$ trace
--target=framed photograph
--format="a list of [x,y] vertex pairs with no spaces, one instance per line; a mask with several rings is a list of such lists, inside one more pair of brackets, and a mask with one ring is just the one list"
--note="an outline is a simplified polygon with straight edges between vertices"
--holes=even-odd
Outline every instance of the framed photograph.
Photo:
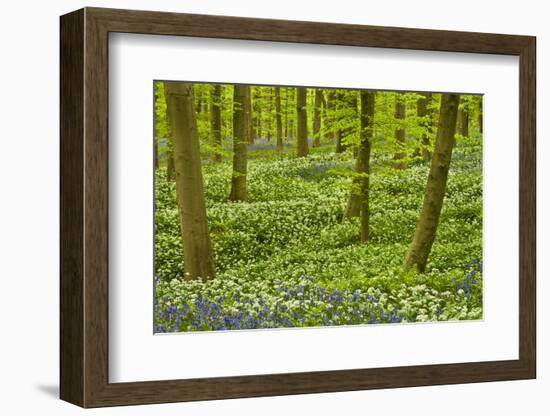
[[61,16],[61,137],[60,398],[83,407],[93,407],[527,379],[536,378],[535,177],[535,37],[93,8],[86,8]]

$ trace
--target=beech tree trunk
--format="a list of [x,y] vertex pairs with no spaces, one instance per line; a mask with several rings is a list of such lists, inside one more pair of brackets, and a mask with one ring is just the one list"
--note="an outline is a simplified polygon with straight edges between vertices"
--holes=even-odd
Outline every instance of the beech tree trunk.
[[247,201],[247,186],[246,182],[247,176],[247,154],[250,130],[250,87],[242,85],[234,85],[233,130],[233,169],[231,187],[229,198],[232,201]]
[[478,121],[480,133],[483,133],[483,96],[479,97],[478,106]]
[[[350,91],[348,92],[344,92],[342,95],[344,106],[350,110],[352,114],[346,116],[352,118],[355,120],[360,118],[358,111],[358,94],[354,91]],[[349,143],[342,141],[343,139],[352,135],[357,131],[357,125],[352,125],[347,127],[341,131],[340,141],[340,145],[341,151],[345,151],[350,147]],[[354,148],[354,156],[356,156],[357,148]]]
[[247,134],[248,143],[254,144],[256,136],[261,135],[258,120],[258,116],[254,117],[253,106],[256,101],[256,96],[253,100],[251,87],[248,87],[247,100],[247,107],[248,119],[247,123],[248,127]]
[[200,92],[197,94],[196,113],[199,114],[202,112],[203,105],[202,104],[202,95]]
[[369,239],[369,221],[370,217],[369,200],[370,168],[370,164],[371,144],[373,136],[374,113],[375,105],[375,91],[361,91],[360,95],[361,103],[361,121],[360,144],[358,149],[356,171],[363,175],[359,178],[361,182],[360,205],[361,233],[361,242],[367,243]]
[[360,121],[361,122],[360,141],[357,152],[355,171],[356,175],[353,179],[344,217],[345,220],[361,216],[361,241],[367,242],[368,238],[368,233],[369,211],[368,207],[369,191],[370,156],[373,131],[375,92],[367,91],[360,91],[361,106]]
[[288,114],[288,110],[289,104],[290,99],[288,95],[288,90],[285,88],[284,90],[280,90],[285,92],[284,97],[284,108],[285,120],[283,128],[284,129],[283,134],[284,141],[287,141],[289,136],[290,122]]
[[460,96],[455,94],[443,94],[441,101],[440,114],[434,151],[424,197],[423,205],[413,239],[405,258],[404,267],[410,269],[416,267],[419,272],[424,272],[433,243],[435,239],[441,213],[453,148],[455,143],[455,133]]
[[336,101],[335,90],[329,90],[327,93],[326,105],[325,122],[327,126],[330,126],[330,134],[333,141],[336,142],[337,139],[336,130],[334,127],[335,121],[335,107]]
[[[406,169],[406,164],[405,160],[406,156],[405,149],[405,128],[402,126],[398,126],[395,131],[395,142],[396,150],[394,155],[393,164],[396,169]],[[406,109],[405,105],[402,101],[401,97],[396,97],[395,110],[395,114],[394,116],[397,121],[400,122],[404,120],[406,116]]]
[[342,141],[342,131],[341,129],[337,129],[335,132],[335,138],[336,142],[335,153],[341,153],[345,150]]
[[158,147],[158,141],[156,137],[153,138],[154,142],[154,150],[153,148],[154,154],[154,169],[155,171],[158,170],[159,166]]
[[296,115],[295,106],[295,88],[289,88],[287,92],[288,93],[287,98],[287,113],[288,121],[287,138],[293,140],[295,137],[296,132],[295,127],[295,113]]
[[307,156],[309,151],[307,139],[307,110],[306,106],[307,102],[307,89],[299,87],[296,89],[297,99],[296,103],[297,123],[297,157],[303,157]]
[[345,147],[342,141],[344,134],[342,127],[338,125],[341,121],[341,109],[344,104],[343,102],[345,97],[343,92],[335,89],[334,96],[335,101],[334,106],[335,115],[334,116],[333,122],[339,126],[335,127],[335,138],[336,142],[335,153],[341,153],[345,151]]
[[213,156],[213,160],[216,162],[221,162],[222,158],[221,153],[222,149],[221,122],[221,104],[222,100],[221,93],[221,85],[217,84],[213,86],[211,98],[211,123],[212,143],[215,149]]
[[275,95],[276,117],[276,144],[279,151],[283,151],[283,133],[282,125],[281,104],[280,88],[275,86]]
[[321,113],[323,98],[323,94],[321,89],[315,89],[314,109],[313,120],[313,136],[314,140],[313,143],[313,147],[319,147],[321,144]]
[[469,117],[468,104],[463,101],[458,110],[457,121],[457,133],[465,137],[469,137]]
[[430,136],[432,131],[433,121],[432,113],[429,108],[432,100],[432,93],[423,93],[417,102],[417,116],[419,119],[419,125],[424,128],[424,130],[421,135],[420,144],[415,150],[414,157],[422,157],[423,162],[429,162],[431,157],[430,146]]
[[212,248],[209,235],[204,194],[200,154],[200,147],[197,129],[192,84],[176,82],[165,82],[164,84],[168,111],[174,147],[174,161],[177,199],[179,208],[185,271],[185,279],[191,280],[196,279],[206,280],[215,276]]
[[[264,134],[262,123],[262,116],[263,118],[262,111],[263,99],[261,96],[261,90],[258,90],[254,97],[253,96],[253,101],[250,106],[250,115],[251,119],[255,118],[256,122],[255,124],[256,128],[255,129],[256,135],[250,138],[250,143],[254,143],[255,138],[262,138]],[[252,90],[250,94],[252,97]]]
[[266,137],[268,142],[271,142],[272,136],[273,138],[272,129],[272,120],[273,110],[272,112],[273,104],[273,97],[272,90],[271,87],[268,91],[267,100],[267,110],[266,131]]

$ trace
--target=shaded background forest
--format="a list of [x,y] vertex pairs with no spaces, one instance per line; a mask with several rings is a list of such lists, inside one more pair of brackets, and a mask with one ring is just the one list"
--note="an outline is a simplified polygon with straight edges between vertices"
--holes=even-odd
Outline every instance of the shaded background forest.
[[[482,175],[482,96],[468,95],[259,86],[171,83],[155,82],[155,170],[156,174],[155,247],[156,332],[354,324],[480,318],[482,311],[481,283]],[[186,183],[177,177],[181,178],[201,175]]]

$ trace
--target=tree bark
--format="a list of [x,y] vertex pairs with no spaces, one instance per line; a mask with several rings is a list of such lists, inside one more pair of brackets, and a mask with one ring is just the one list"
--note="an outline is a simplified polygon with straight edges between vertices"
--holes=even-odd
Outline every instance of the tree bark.
[[323,98],[322,94],[323,94],[321,89],[315,89],[314,109],[313,120],[313,136],[314,140],[313,143],[313,147],[320,147],[321,143],[321,113]]
[[272,136],[273,138],[272,132],[273,100],[272,88],[268,88],[267,93],[267,97],[263,98],[268,100],[267,101],[267,106],[266,129],[266,137],[268,142],[271,142]]
[[283,136],[281,108],[281,104],[280,87],[275,87],[275,95],[276,117],[276,144],[279,151],[283,151]]
[[289,100],[288,95],[288,91],[279,87],[280,93],[282,92],[284,93],[282,99],[281,97],[282,103],[282,108],[284,108],[284,112],[283,135],[283,140],[286,141],[288,140],[289,123],[288,106],[288,102]]
[[181,230],[185,271],[185,279],[191,280],[198,279],[206,280],[215,277],[213,256],[207,221],[200,153],[200,147],[197,129],[192,84],[187,83],[165,82],[164,84],[174,146],[174,162],[176,177],[176,191],[180,216]]
[[[395,168],[401,170],[406,169],[407,165],[404,159],[406,158],[405,147],[405,128],[401,125],[396,128],[395,133],[395,142],[396,150],[394,155],[393,164]],[[406,116],[406,109],[405,105],[402,100],[401,97],[397,96],[395,106],[395,113],[394,117],[398,122],[402,122]]]
[[222,147],[221,124],[221,104],[222,100],[221,93],[221,85],[215,84],[213,87],[211,98],[211,124],[212,142],[214,149],[213,160],[216,162],[221,162],[222,158],[221,153]]
[[153,148],[154,154],[154,169],[155,171],[158,170],[159,166],[159,161],[158,152],[159,154],[158,147],[158,139],[155,137],[153,138],[154,142],[154,150]]
[[247,176],[247,149],[249,141],[250,127],[250,87],[242,85],[234,85],[233,131],[234,133],[233,144],[233,169],[231,187],[229,198],[232,201],[247,201],[247,186],[246,182]]
[[464,137],[469,137],[469,115],[468,106],[467,102],[463,101],[458,110],[457,123],[457,133]]
[[[263,118],[262,112],[263,98],[261,95],[261,89],[257,88],[257,92],[253,98],[253,105],[250,106],[251,112],[251,118],[256,119],[256,136],[250,138],[250,143],[254,143],[255,138],[262,138],[264,134],[262,123],[262,116]],[[252,91],[250,95],[252,96]]]
[[419,120],[419,125],[424,129],[421,135],[420,144],[415,150],[414,157],[422,157],[423,162],[429,162],[431,157],[430,146],[430,136],[432,131],[433,121],[432,114],[429,107],[432,100],[432,93],[423,93],[417,102],[417,116]]
[[296,136],[296,114],[295,107],[296,109],[295,100],[295,88],[289,88],[287,92],[288,92],[287,99],[288,99],[287,104],[287,116],[289,120],[288,129],[287,134],[288,132],[287,139],[293,140]]
[[370,217],[369,200],[370,168],[370,164],[371,144],[373,136],[374,109],[375,107],[375,92],[371,91],[361,91],[360,95],[361,103],[361,121],[360,144],[358,149],[356,170],[364,176],[360,177],[361,183],[360,206],[361,232],[361,242],[367,243],[369,239],[369,221]]
[[416,228],[415,234],[406,256],[404,265],[407,270],[416,267],[419,272],[425,272],[428,257],[435,239],[440,217],[452,155],[452,151],[455,143],[455,134],[457,115],[460,96],[455,94],[443,94],[441,101],[440,114],[436,141],[424,197],[423,205]]
[[253,94],[252,87],[248,87],[247,99],[247,103],[246,105],[248,109],[247,133],[248,143],[254,144],[256,137],[260,134],[259,125],[257,123],[258,119],[258,115],[255,116],[253,109],[255,104],[257,104],[257,97],[254,97],[253,101]]
[[296,104],[297,122],[297,157],[303,157],[307,156],[309,151],[307,139],[307,90],[306,88],[296,87],[297,100]]
[[199,114],[202,112],[202,94],[200,93],[198,93],[197,96],[196,113]]
[[373,135],[373,128],[375,97],[375,92],[367,91],[360,91],[361,107],[360,119],[361,125],[360,140],[357,152],[355,171],[356,175],[353,179],[344,217],[347,221],[355,217],[361,217],[361,241],[366,242],[369,236],[369,185],[370,163],[371,144]]
[[344,148],[342,141],[342,135],[343,137],[342,131],[341,129],[337,129],[335,133],[336,146],[335,147],[335,153],[343,153],[345,149]]
[[[358,95],[356,91],[351,91],[344,95],[345,99],[346,106],[350,109],[352,114],[351,117],[353,121],[360,119],[360,115],[358,111],[358,103],[359,105]],[[352,123],[352,125],[346,128],[342,133],[343,137],[348,137],[354,134],[357,130],[357,126]],[[342,143],[344,150],[347,150],[350,146],[347,142],[346,144]],[[357,154],[357,146],[354,146],[353,153],[355,157]]]
[[335,137],[336,143],[335,152],[340,153],[344,152],[345,148],[342,142],[343,136],[344,136],[342,128],[339,124],[341,121],[341,110],[344,104],[344,95],[341,91],[337,90],[334,93],[334,110],[335,112],[333,122],[337,125],[335,128]]
[[335,120],[335,107],[336,101],[335,90],[330,89],[332,90],[328,90],[327,95],[326,106],[325,125],[330,126],[330,133],[333,141],[336,142],[337,138],[336,129],[334,128]]
[[478,106],[478,121],[480,133],[483,133],[483,96],[479,97]]

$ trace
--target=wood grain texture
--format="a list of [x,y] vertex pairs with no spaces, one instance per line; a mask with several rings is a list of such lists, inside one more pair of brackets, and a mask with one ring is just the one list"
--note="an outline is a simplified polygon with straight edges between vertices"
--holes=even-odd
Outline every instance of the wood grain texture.
[[519,192],[520,199],[519,214],[519,295],[520,315],[519,319],[520,359],[528,369],[532,378],[536,378],[536,41],[533,37],[520,54],[520,101],[519,106],[520,122],[519,165],[520,169]]
[[[520,36],[291,21],[91,8],[86,8],[61,17],[61,240],[60,244],[61,296],[60,312],[61,328],[61,398],[83,407],[90,407],[343,391],[535,378],[536,373],[535,294],[535,201],[535,37]],[[441,51],[515,55],[520,57],[520,268],[519,272],[520,339],[518,360],[282,374],[126,383],[108,383],[108,69],[108,32],[118,32],[217,38]]]
[[84,160],[83,156],[84,120],[83,108],[84,104],[84,80],[83,76],[84,60],[84,12],[80,10],[61,19],[60,26],[60,112],[61,116],[60,123],[60,398],[82,406],[84,402],[83,381],[85,370],[83,359],[84,339],[84,322],[83,305],[84,301],[83,274],[84,233],[83,222],[83,197],[84,193],[83,178]]
[[113,32],[136,33],[214,38],[323,44],[349,46],[374,47],[496,54],[518,54],[529,42],[530,37],[525,36],[419,29],[312,22],[204,15],[159,12],[93,8],[86,8],[87,15],[100,22],[105,29]]

